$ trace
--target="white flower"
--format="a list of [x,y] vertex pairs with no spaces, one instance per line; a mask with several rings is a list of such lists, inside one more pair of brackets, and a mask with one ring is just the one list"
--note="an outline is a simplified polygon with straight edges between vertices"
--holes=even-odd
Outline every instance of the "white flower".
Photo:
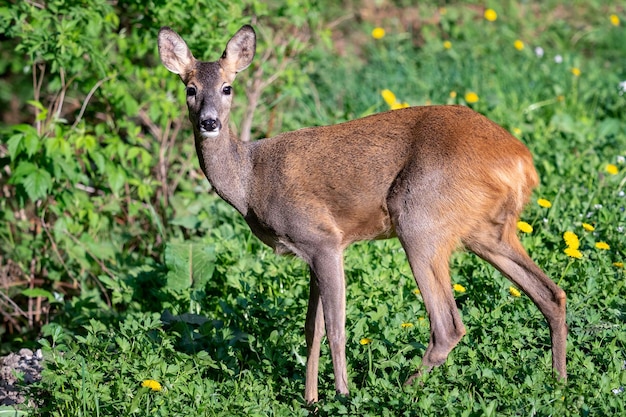
[[542,47],[538,46],[536,47],[535,47],[534,51],[536,55],[536,56],[540,58],[544,56],[544,51]]
[[560,55],[556,55],[554,58],[555,63],[560,64],[563,62],[563,57]]
[[618,86],[619,94],[621,97],[625,92],[626,94],[626,80],[621,82],[620,82]]
[[618,155],[616,159],[618,164],[624,164],[626,161],[626,157],[622,155]]

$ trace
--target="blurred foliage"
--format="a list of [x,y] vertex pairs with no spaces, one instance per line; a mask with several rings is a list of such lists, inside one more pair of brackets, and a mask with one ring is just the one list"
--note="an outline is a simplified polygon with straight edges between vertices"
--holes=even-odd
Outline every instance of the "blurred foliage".
[[[182,83],[161,66],[156,53],[156,36],[160,27],[167,24],[183,34],[199,59],[215,60],[232,34],[242,25],[250,22],[260,27],[259,55],[252,73],[238,85],[257,87],[256,95],[271,94],[270,104],[246,109],[249,115],[265,121],[286,102],[280,97],[292,94],[307,79],[294,63],[294,55],[304,60],[310,52],[304,46],[321,22],[316,2],[268,3],[256,1],[155,1],[54,0],[48,1],[15,1],[0,7],[0,31],[3,35],[0,55],[0,104],[4,124],[0,127],[0,158],[5,168],[0,173],[0,185],[4,197],[0,202],[0,267],[4,276],[2,292],[15,302],[0,303],[4,324],[0,331],[19,338],[22,332],[38,328],[58,304],[72,296],[90,294],[98,303],[113,304],[108,293],[119,275],[135,267],[149,267],[161,261],[166,240],[204,232],[188,223],[180,205],[209,188],[198,168],[185,112]],[[255,73],[259,79],[268,74],[277,74],[272,84],[255,82]],[[250,127],[258,134],[260,124]]]

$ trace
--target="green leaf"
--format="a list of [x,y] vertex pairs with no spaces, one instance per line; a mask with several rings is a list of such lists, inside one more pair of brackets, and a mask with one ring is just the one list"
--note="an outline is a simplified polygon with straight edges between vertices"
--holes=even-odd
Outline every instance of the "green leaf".
[[42,169],[37,169],[37,170],[24,178],[21,182],[25,189],[29,197],[33,201],[45,198],[52,185],[52,178],[50,174],[46,171]]
[[22,184],[29,197],[33,202],[46,196],[52,185],[52,176],[46,171],[37,167],[35,164],[28,162],[23,162],[18,165],[11,178],[10,182],[14,184]]
[[185,290],[191,288],[201,288],[212,277],[215,267],[215,261],[216,259],[213,246],[208,246],[204,244],[187,242],[185,243],[168,243],[165,250],[165,263],[168,268],[167,279],[167,285],[169,289],[176,290]]
[[28,416],[29,414],[28,412],[24,411],[18,410],[10,406],[0,406],[0,417],[11,417]]
[[121,167],[111,164],[107,165],[108,180],[109,178],[109,184],[113,193],[117,195],[120,191],[124,185],[126,181],[126,175],[124,171]]
[[11,137],[7,142],[7,148],[9,152],[9,156],[13,162],[18,154],[19,154],[22,143],[23,135],[19,134],[17,134]]
[[52,293],[48,291],[41,288],[34,288],[30,289],[26,289],[21,292],[24,296],[31,298],[44,297],[48,299],[48,302],[52,303],[57,302],[57,301]]

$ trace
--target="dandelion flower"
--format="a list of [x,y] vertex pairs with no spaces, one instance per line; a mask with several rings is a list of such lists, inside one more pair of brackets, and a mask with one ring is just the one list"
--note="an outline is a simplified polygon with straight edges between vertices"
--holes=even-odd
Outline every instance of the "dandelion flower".
[[563,237],[568,248],[577,250],[578,249],[579,249],[580,244],[578,236],[574,233],[570,231],[566,231],[563,235]]
[[537,200],[537,204],[542,207],[545,208],[550,208],[552,207],[552,203],[549,200],[541,198]]
[[159,382],[155,380],[148,379],[143,381],[142,382],[142,387],[145,387],[150,389],[153,391],[160,391],[162,390],[162,386]]
[[465,95],[465,101],[470,104],[471,104],[475,103],[479,101],[479,99],[478,95],[474,92],[467,92]]
[[411,323],[405,322],[401,324],[401,327],[405,329],[408,328],[412,328],[414,325]]
[[372,37],[377,40],[383,38],[385,35],[385,31],[384,29],[380,27],[377,27],[373,29],[371,33]]
[[523,50],[525,45],[524,46],[524,42],[518,39],[514,43],[514,47],[519,51]]
[[610,22],[613,26],[618,26],[620,25],[620,21],[619,17],[615,14],[612,14],[609,16]]
[[622,262],[614,262],[613,265],[614,266],[618,268],[624,268],[624,263]]
[[511,296],[516,297],[520,297],[521,295],[520,291],[514,287],[510,286],[512,287],[509,287],[509,291],[511,295]]
[[529,223],[522,221],[518,221],[517,224],[517,229],[524,233],[532,233],[533,229],[533,228]]
[[612,175],[617,175],[619,171],[618,167],[616,165],[612,164],[608,164],[605,169],[607,173],[608,173]]
[[452,91],[449,93],[449,97],[453,99],[457,97],[457,93],[456,91]]
[[466,288],[463,286],[459,284],[454,284],[453,286],[453,290],[460,293],[464,293],[466,292]]
[[564,252],[567,256],[578,259],[582,259],[582,254],[580,251],[580,250],[569,247],[565,249]]
[[492,22],[497,20],[497,13],[495,10],[488,8],[490,9],[486,9],[484,13],[484,18],[489,21]]
[[572,74],[577,77],[579,77],[581,74],[581,70],[579,68],[575,67],[571,69]]
[[391,91],[387,89],[381,90],[381,94],[385,102],[390,106],[392,106],[397,100],[395,94]]
[[416,295],[420,295],[421,293],[419,289],[415,289],[414,291],[413,289],[413,293]]
[[516,127],[512,129],[512,131],[516,136],[520,136],[522,134],[522,130],[520,128]]
[[443,42],[443,45],[444,49],[451,49],[452,47],[452,43],[449,41],[447,40]]
[[586,231],[591,232],[595,230],[595,227],[593,225],[586,223],[582,223],[582,226]]
[[391,109],[394,110],[410,107],[408,103],[404,102],[403,103],[397,102],[396,102],[391,105]]
[[371,343],[372,341],[372,339],[370,338],[362,338],[359,343],[362,345],[367,345]]
[[595,245],[596,248],[602,250],[609,250],[610,248],[610,247],[606,242],[600,241],[601,242],[597,242]]

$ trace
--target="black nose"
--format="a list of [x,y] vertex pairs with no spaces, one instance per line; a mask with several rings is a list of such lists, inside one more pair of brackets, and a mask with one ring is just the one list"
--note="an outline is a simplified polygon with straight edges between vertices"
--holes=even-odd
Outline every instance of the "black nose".
[[200,127],[205,131],[211,132],[214,131],[221,129],[221,123],[219,120],[210,118],[204,120],[200,122]]

